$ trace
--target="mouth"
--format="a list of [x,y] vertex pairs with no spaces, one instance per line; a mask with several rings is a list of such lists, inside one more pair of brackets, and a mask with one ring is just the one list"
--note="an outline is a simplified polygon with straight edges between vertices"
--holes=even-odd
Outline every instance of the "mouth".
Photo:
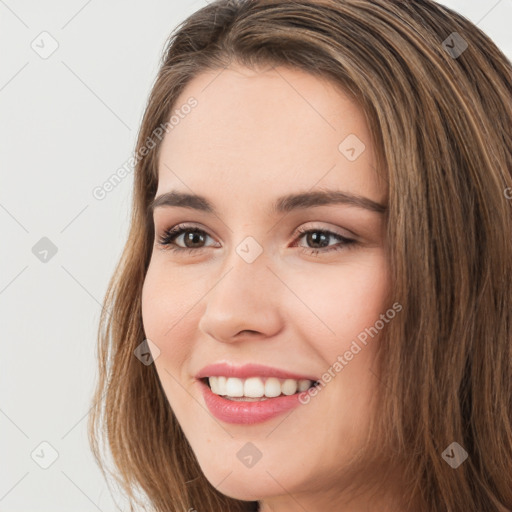
[[315,381],[307,379],[282,379],[274,377],[267,377],[257,376],[246,378],[240,378],[217,375],[198,379],[210,389],[213,394],[230,401],[247,402],[254,402],[270,400],[274,398],[296,395],[320,384],[319,381]]

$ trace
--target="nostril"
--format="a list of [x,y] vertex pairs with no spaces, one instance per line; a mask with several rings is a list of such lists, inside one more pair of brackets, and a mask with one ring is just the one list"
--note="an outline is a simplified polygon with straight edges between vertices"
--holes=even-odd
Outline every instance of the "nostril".
[[260,334],[256,331],[252,330],[243,330],[238,333],[239,336],[247,333],[251,335]]

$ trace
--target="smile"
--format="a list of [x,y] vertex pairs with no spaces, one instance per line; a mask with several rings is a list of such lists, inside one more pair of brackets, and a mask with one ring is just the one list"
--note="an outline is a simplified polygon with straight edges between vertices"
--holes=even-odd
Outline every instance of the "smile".
[[254,401],[259,399],[264,400],[281,396],[289,396],[299,392],[305,391],[315,384],[313,381],[306,379],[279,379],[275,377],[252,377],[244,379],[234,377],[218,376],[212,376],[204,379],[213,393],[228,399],[240,401]]
[[301,405],[299,398],[300,394],[320,383],[316,378],[310,375],[303,375],[281,369],[274,368],[258,364],[247,364],[238,366],[224,362],[219,362],[205,367],[195,376],[200,387],[206,407],[214,417],[226,423],[248,425],[263,422],[271,419]]

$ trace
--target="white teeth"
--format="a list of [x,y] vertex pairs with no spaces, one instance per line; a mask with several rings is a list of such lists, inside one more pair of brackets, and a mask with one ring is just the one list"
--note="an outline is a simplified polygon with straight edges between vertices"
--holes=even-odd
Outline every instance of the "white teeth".
[[223,376],[218,376],[217,378],[217,382],[219,395],[226,395],[226,386],[227,378]]
[[209,380],[209,384],[212,392],[216,394],[220,394],[219,391],[218,381],[218,377],[210,377]]
[[291,395],[297,392],[305,391],[312,386],[313,381],[305,379],[298,380],[292,379],[280,379],[273,377],[268,378],[252,377],[245,379],[221,376],[211,376],[209,380],[210,387],[213,393],[221,396],[234,397],[261,398],[265,397],[270,398],[276,397],[282,395]]
[[284,383],[282,385],[282,393],[286,395],[290,395],[294,394],[297,390],[297,388],[298,384],[296,380],[290,379],[286,379]]
[[243,395],[246,397],[256,398],[264,396],[265,389],[264,384],[261,379],[255,377],[246,379],[243,385],[243,389],[244,391]]
[[298,392],[302,392],[308,390],[311,385],[311,381],[301,379],[298,384]]
[[240,397],[244,396],[244,389],[243,380],[236,378],[228,378],[226,384],[226,395],[233,397]]
[[276,397],[280,395],[281,393],[281,384],[279,380],[279,379],[271,377],[266,380],[265,384],[264,393],[266,397]]

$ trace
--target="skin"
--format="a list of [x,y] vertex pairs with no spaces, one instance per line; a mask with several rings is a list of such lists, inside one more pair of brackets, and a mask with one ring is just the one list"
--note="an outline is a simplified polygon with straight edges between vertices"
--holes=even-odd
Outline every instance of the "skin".
[[[347,505],[343,485],[350,483],[350,473],[345,471],[349,460],[360,448],[375,403],[371,400],[379,384],[373,366],[380,337],[376,336],[306,405],[262,423],[247,426],[224,423],[209,414],[194,375],[208,363],[223,361],[239,364],[253,362],[320,377],[347,350],[358,334],[373,325],[390,306],[385,298],[390,286],[383,215],[353,205],[331,204],[272,216],[270,206],[279,195],[322,189],[344,190],[386,205],[387,183],[378,177],[368,128],[360,108],[329,82],[296,69],[282,67],[253,70],[232,65],[219,74],[219,70],[202,73],[189,83],[176,102],[176,109],[194,95],[199,104],[164,137],[159,158],[159,182],[156,196],[172,190],[204,195],[219,210],[219,215],[169,205],[154,209],[156,239],[143,290],[142,311],[145,334],[161,351],[154,363],[167,397],[208,481],[226,495],[244,500],[259,500],[262,512],[343,510],[347,512],[386,510],[383,500],[373,505],[365,495]],[[191,245],[197,253],[177,253],[158,245],[159,235],[182,222],[204,229],[203,238]],[[357,241],[356,245],[314,255],[300,251],[323,247],[297,232],[298,227],[326,229]],[[355,161],[349,161],[337,148],[349,134],[355,134],[367,147]],[[262,246],[263,254],[249,264],[236,253],[236,247],[250,235]],[[252,468],[246,468],[236,454],[249,440],[261,451],[262,457]],[[324,241],[331,248],[341,242],[333,235]],[[173,242],[187,248],[183,234]]]

